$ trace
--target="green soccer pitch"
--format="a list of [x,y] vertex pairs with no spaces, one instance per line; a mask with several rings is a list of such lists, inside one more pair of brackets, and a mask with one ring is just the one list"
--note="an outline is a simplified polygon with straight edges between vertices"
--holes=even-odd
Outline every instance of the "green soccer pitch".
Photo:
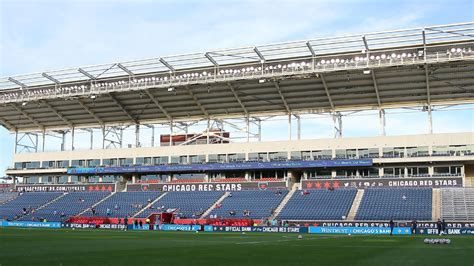
[[317,235],[303,234],[303,239],[298,239],[297,234],[225,233],[142,231],[126,231],[71,229],[34,229],[0,228],[0,266],[18,265],[173,265],[292,265],[454,265],[474,265],[474,237],[462,236],[448,236],[453,242],[449,245],[428,245],[423,243],[424,236],[365,236]]

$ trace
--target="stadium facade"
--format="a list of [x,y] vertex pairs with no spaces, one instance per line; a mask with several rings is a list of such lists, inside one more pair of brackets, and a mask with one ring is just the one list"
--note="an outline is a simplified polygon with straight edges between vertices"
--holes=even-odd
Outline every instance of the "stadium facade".
[[[290,191],[289,198],[298,190],[385,187],[420,187],[433,189],[430,205],[434,206],[425,220],[440,217],[440,188],[474,186],[474,132],[435,134],[432,129],[432,111],[474,103],[474,23],[465,23],[248,47],[68,69],[3,78],[0,82],[0,124],[15,135],[15,152],[12,165],[6,172],[22,189],[39,189],[44,186],[115,183],[113,191],[148,191],[217,191],[276,188]],[[394,136],[385,136],[385,111],[398,108],[408,108],[426,113],[428,129],[427,134]],[[378,112],[380,136],[351,138],[343,137],[343,116],[367,110]],[[334,120],[334,139],[301,139],[300,118],[316,114],[327,114]],[[261,124],[266,117],[285,116],[288,120],[288,141],[261,141]],[[76,132],[89,132],[90,150],[82,150],[74,148]],[[362,193],[354,192],[353,200],[342,216],[352,213],[351,218],[355,219],[359,202],[363,205]],[[135,131],[135,144],[124,147],[123,130],[132,127]],[[47,136],[52,136],[60,140],[59,151],[48,151]],[[160,142],[155,141],[154,127],[168,127],[170,132],[160,135]],[[139,132],[146,128],[154,130],[150,140],[144,140]],[[244,141],[234,141],[230,128],[243,134]],[[188,132],[195,123],[205,125],[205,130],[198,132]],[[276,210],[284,212],[289,199],[278,202]],[[286,209],[287,219],[299,220]]]

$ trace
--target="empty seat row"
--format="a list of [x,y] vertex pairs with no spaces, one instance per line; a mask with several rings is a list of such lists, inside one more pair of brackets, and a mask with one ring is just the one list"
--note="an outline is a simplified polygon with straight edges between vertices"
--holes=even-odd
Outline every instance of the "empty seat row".
[[280,213],[279,213],[278,218],[284,220],[341,220],[347,215],[352,205],[354,199],[357,193],[357,189],[353,188],[346,188],[348,189],[324,190],[321,189],[317,190],[298,191],[294,193]]
[[474,220],[474,188],[445,188],[441,190],[441,214],[442,218],[452,221],[470,221]]
[[366,188],[358,209],[356,216],[356,220],[419,220],[432,220],[432,188]]
[[266,191],[256,190],[251,191],[240,191],[232,192],[222,201],[220,205],[211,212],[210,215],[218,217],[233,218],[243,218],[264,219],[272,215],[273,211],[277,208],[288,192],[287,190],[278,191],[264,190]]

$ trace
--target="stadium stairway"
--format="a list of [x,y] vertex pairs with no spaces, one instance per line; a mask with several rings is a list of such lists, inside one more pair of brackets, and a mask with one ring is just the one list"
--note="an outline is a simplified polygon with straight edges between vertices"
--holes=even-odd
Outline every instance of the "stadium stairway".
[[68,194],[64,193],[59,196],[48,202],[41,206],[36,209],[39,210],[49,205],[62,198],[66,195]]
[[75,216],[80,216],[89,211],[89,209],[90,209],[97,206],[98,205],[104,201],[111,197],[116,193],[118,192],[114,192],[109,195],[105,197],[91,206],[91,207],[84,210],[80,213]]
[[[36,210],[40,210],[46,207],[54,202],[58,200],[66,195],[64,192],[63,194],[62,194],[50,201],[45,203],[45,204],[42,205],[37,208],[36,209]],[[16,220],[21,220],[21,218],[28,216],[28,214],[26,215],[22,215]]]
[[354,220],[358,209],[359,209],[360,204],[364,194],[364,190],[359,188],[355,197],[352,205],[347,217],[347,220],[352,221]]
[[150,203],[144,208],[142,209],[138,212],[132,216],[134,218],[141,214],[143,212],[148,209],[152,206],[167,194],[169,192],[164,192],[166,193],[163,193],[157,198]]
[[432,203],[432,220],[435,221],[439,218],[441,217],[441,192],[439,188],[433,188]]
[[288,192],[284,199],[281,201],[280,205],[276,208],[274,212],[269,218],[269,220],[273,220],[274,218],[278,216],[281,211],[285,206],[291,198],[295,192],[299,189],[300,185],[301,184],[297,183],[295,185],[294,183],[292,189]]
[[214,210],[216,206],[224,201],[225,197],[226,199],[230,193],[229,192],[225,192],[210,208],[206,210],[200,218],[202,219],[207,216]]
[[0,205],[5,204],[17,198],[18,196],[19,195],[15,192],[16,193],[8,193],[8,195],[5,194],[7,193],[0,193]]

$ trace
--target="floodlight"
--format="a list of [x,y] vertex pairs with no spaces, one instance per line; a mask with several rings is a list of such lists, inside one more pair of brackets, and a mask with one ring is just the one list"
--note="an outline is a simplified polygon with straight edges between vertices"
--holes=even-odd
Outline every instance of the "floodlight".
[[370,75],[371,71],[370,69],[366,69],[368,70],[364,70],[363,73],[364,74],[368,75],[369,73]]
[[391,56],[392,58],[396,58],[397,55],[394,53],[392,53]]
[[174,87],[170,87],[169,89],[168,87],[168,92],[172,92],[176,90],[175,89]]

